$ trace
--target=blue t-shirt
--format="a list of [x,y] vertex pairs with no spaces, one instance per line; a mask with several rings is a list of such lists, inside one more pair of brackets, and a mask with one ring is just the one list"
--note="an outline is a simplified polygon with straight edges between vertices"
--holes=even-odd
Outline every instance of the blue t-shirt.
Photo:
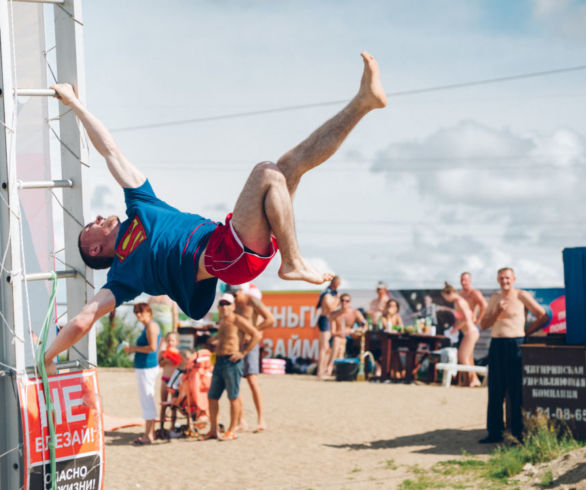
[[[161,334],[159,329],[157,340],[157,348],[155,351],[148,353],[144,353],[136,352],[134,358],[134,365],[136,369],[144,369],[156,367],[158,364],[158,357],[157,353],[161,338]],[[149,345],[147,334],[147,330],[145,327],[141,335],[137,338],[136,345],[139,346],[145,346]]]
[[122,223],[116,240],[115,257],[107,276],[107,282],[103,287],[112,291],[116,299],[116,307],[125,302],[131,300],[143,292],[153,295],[169,295],[187,315],[195,319],[200,319],[210,310],[215,297],[217,278],[212,278],[196,282],[196,275],[201,254],[218,223],[194,214],[181,212],[157,198],[148,180],[139,188],[124,188],[127,219]]

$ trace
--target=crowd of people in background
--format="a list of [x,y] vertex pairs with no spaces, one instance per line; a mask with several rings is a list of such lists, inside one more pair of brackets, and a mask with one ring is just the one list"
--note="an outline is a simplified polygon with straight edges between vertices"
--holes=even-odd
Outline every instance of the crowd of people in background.
[[[385,281],[379,281],[376,286],[376,297],[368,304],[368,310],[351,308],[351,299],[348,293],[340,294],[338,290],[341,283],[340,277],[336,276],[321,294],[317,305],[320,310],[318,325],[320,332],[319,357],[317,375],[321,378],[330,378],[335,360],[344,357],[346,350],[346,338],[352,334],[359,334],[369,324],[379,330],[392,331],[394,327],[403,327],[405,323],[417,318],[429,326],[431,332],[445,334],[458,349],[458,363],[465,365],[474,365],[474,349],[479,336],[479,326],[487,307],[487,303],[481,292],[472,287],[470,272],[463,272],[460,277],[461,288],[458,292],[454,287],[446,282],[441,293],[443,300],[451,306],[436,304],[430,294],[423,295],[423,304],[413,313],[406,316],[404,321],[400,311],[400,302],[392,297]],[[454,317],[453,325],[446,330],[440,324],[438,316],[439,312],[448,312]],[[468,373],[465,385],[470,386],[480,386],[480,382],[476,373]],[[392,371],[401,373],[402,368],[397,364]],[[377,372],[381,368],[377,362]]]
[[[460,290],[446,282],[441,292],[444,304],[435,303],[430,293],[424,295],[422,304],[415,305],[415,313],[401,315],[401,300],[392,296],[385,282],[379,281],[376,286],[376,297],[368,304],[368,310],[353,307],[350,294],[340,291],[341,278],[336,276],[318,297],[319,358],[315,374],[321,379],[331,379],[336,360],[346,357],[349,350],[348,340],[360,335],[370,328],[390,332],[414,319],[425,325],[430,336],[440,334],[450,337],[457,350],[457,363],[464,366],[475,365],[474,350],[482,330],[492,329],[488,358],[489,378],[488,387],[489,395],[487,421],[488,436],[479,442],[486,443],[502,441],[504,427],[502,405],[506,395],[510,398],[513,436],[520,438],[522,434],[521,401],[521,364],[520,347],[525,337],[541,329],[550,320],[544,310],[529,293],[514,288],[515,278],[513,269],[506,267],[498,271],[497,278],[500,290],[487,301],[481,291],[473,288],[471,273],[463,272],[460,276]],[[207,387],[206,403],[201,403],[197,415],[198,429],[210,424],[208,432],[199,436],[200,440],[220,439],[235,440],[238,432],[247,429],[248,425],[244,418],[240,389],[241,377],[245,378],[250,389],[257,416],[255,432],[262,432],[267,428],[259,382],[262,331],[273,326],[276,320],[270,310],[262,303],[260,290],[252,285],[227,286],[218,303],[218,331],[210,350],[205,351],[208,359],[215,350],[215,363],[208,362],[210,381]],[[150,444],[155,438],[179,437],[174,429],[178,405],[172,402],[180,391],[178,379],[186,372],[186,366],[197,358],[195,350],[179,350],[177,306],[166,297],[153,297],[147,302],[134,305],[134,313],[142,328],[135,345],[124,345],[124,352],[134,354],[140,402],[145,422],[145,433],[133,441],[135,445]],[[221,436],[218,422],[219,400],[226,390],[230,406],[230,425]],[[463,372],[461,384],[471,387],[481,386],[480,380],[475,372]],[[155,383],[161,369],[160,411],[155,404]],[[405,372],[399,356],[395,356],[391,369],[396,373]],[[451,325],[447,328],[439,322],[440,314],[452,315]],[[172,409],[171,432],[165,430],[168,407]],[[528,311],[536,318],[525,330]],[[157,414],[160,421],[160,430],[154,431]],[[376,374],[380,375],[380,364],[376,363]],[[191,413],[186,413],[191,423]],[[154,321],[154,309],[158,317]]]
[[[200,430],[209,424],[209,431],[199,436],[199,440],[221,439],[225,441],[237,439],[237,432],[248,429],[248,425],[243,415],[243,405],[240,389],[241,378],[245,378],[250,389],[257,415],[256,426],[252,433],[263,432],[267,426],[263,408],[263,400],[258,378],[260,371],[260,348],[261,332],[274,324],[274,316],[261,300],[261,291],[253,285],[246,284],[241,286],[227,286],[218,303],[217,335],[206,340],[194,349],[179,349],[178,320],[178,309],[176,304],[166,296],[151,297],[147,303],[135,303],[134,312],[142,330],[134,345],[124,345],[123,350],[128,354],[133,354],[138,383],[139,399],[145,424],[145,433],[133,441],[134,445],[151,444],[157,437],[162,439],[182,437],[185,432],[193,436],[193,427]],[[211,358],[212,350],[215,361],[205,363],[209,368],[207,375],[212,379],[207,383],[203,380],[201,392],[205,390],[206,399],[204,404],[187,382],[192,368]],[[230,425],[220,436],[218,419],[219,411],[219,399],[226,390],[230,406]],[[179,430],[175,427],[178,409],[187,417],[187,430]],[[157,415],[155,396],[156,379],[161,372],[160,389],[160,410]],[[169,408],[171,408],[171,431],[165,428]],[[160,428],[155,431],[156,416],[159,415]],[[158,316],[154,321],[154,310]]]
[[[440,294],[446,305],[436,304],[430,294],[424,294],[422,305],[417,305],[415,312],[406,316],[406,322],[416,318],[429,327],[428,332],[433,335],[440,334],[449,337],[453,346],[457,348],[457,364],[472,367],[475,363],[474,352],[481,330],[492,330],[488,356],[488,396],[487,425],[488,435],[479,443],[497,443],[503,440],[504,423],[503,416],[503,401],[508,397],[510,405],[512,436],[520,441],[522,437],[522,376],[520,347],[527,336],[534,334],[548,323],[550,317],[529,292],[514,288],[516,277],[512,268],[504,267],[497,272],[497,280],[500,290],[492,295],[487,302],[482,292],[472,287],[472,275],[468,272],[460,273],[460,290],[446,282]],[[321,309],[319,324],[320,330],[320,356],[317,375],[321,378],[331,377],[334,360],[344,356],[344,351],[341,347],[348,335],[364,332],[366,324],[390,332],[396,327],[402,327],[404,322],[400,312],[400,302],[392,297],[385,283],[381,281],[376,285],[376,297],[370,302],[368,311],[352,308],[350,296],[346,293],[339,294],[341,279],[336,276],[320,297],[318,305]],[[475,387],[482,385],[476,372],[463,372],[463,386]],[[453,323],[447,328],[440,324],[439,313],[451,313]],[[400,375],[402,369],[398,355],[391,362],[391,370]],[[529,312],[535,319],[526,326]]]

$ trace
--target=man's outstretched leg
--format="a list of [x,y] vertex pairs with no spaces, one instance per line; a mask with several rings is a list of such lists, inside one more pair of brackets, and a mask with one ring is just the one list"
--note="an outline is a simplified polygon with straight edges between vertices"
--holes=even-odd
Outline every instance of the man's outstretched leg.
[[282,262],[279,272],[280,278],[288,280],[302,280],[312,283],[319,284],[332,279],[333,274],[324,274],[317,271],[301,256],[297,242],[292,205],[292,199],[301,177],[306,172],[322,163],[335,153],[343,141],[360,119],[372,110],[386,106],[386,97],[380,81],[379,69],[374,58],[363,51],[364,71],[358,93],[343,110],[319,128],[304,141],[280,158],[276,165],[266,161],[256,166],[247,181],[236,203],[231,223],[244,246],[259,255],[269,255],[272,249],[271,234],[275,236],[281,252]]
[[304,173],[329,159],[337,150],[349,133],[364,116],[372,110],[386,106],[386,95],[382,86],[378,64],[370,54],[362,52],[364,68],[359,90],[356,95],[345,108],[311,134],[310,136],[279,159],[277,164],[286,177],[289,191],[292,198],[301,178]]

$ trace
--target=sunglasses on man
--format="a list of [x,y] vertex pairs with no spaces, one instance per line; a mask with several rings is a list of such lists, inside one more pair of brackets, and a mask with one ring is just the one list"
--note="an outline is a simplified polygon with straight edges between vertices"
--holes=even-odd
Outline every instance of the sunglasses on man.
[[219,306],[229,306],[231,303],[227,301],[220,301],[219,304]]

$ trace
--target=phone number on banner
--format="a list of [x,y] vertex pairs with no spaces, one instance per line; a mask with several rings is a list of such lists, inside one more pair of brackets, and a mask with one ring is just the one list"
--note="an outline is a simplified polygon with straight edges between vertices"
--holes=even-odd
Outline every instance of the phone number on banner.
[[586,422],[586,408],[576,408],[546,407],[536,407],[536,414],[543,414],[549,418],[553,418],[566,421],[573,420],[580,422]]

